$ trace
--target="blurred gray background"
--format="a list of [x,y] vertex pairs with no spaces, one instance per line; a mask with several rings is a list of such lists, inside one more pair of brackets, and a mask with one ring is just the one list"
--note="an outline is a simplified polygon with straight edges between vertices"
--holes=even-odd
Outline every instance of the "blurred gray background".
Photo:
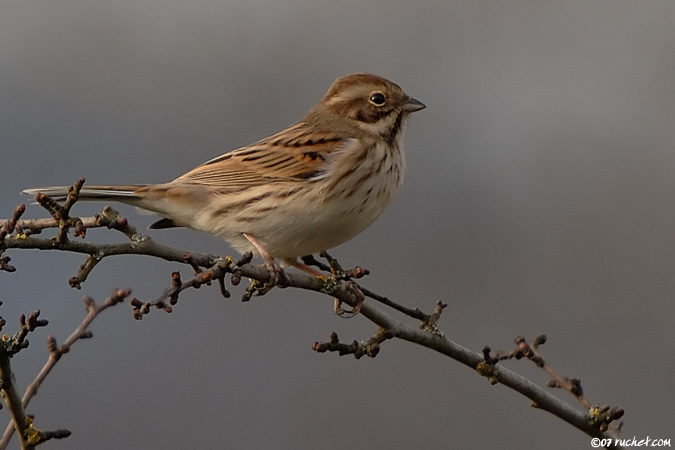
[[[624,437],[672,438],[675,358],[675,5],[673,1],[473,1],[421,0],[316,2],[307,0],[65,1],[5,1],[0,8],[0,217],[8,217],[27,187],[68,184],[83,176],[91,183],[164,182],[221,153],[252,142],[297,121],[319,99],[337,75],[365,70],[389,77],[429,107],[411,118],[407,134],[408,174],[402,194],[384,216],[358,238],[332,251],[345,266],[362,265],[372,270],[364,285],[404,304],[430,311],[437,299],[449,303],[440,324],[447,336],[477,351],[485,345],[509,350],[516,335],[549,335],[542,353],[564,375],[580,378],[591,402],[625,407]],[[278,290],[242,305],[239,287],[228,301],[213,287],[184,293],[171,316],[154,311],[142,321],[134,321],[128,302],[101,316],[92,327],[95,339],[77,344],[58,366],[29,407],[41,429],[71,428],[73,437],[47,446],[54,449],[150,449],[229,448],[233,449],[590,448],[590,439],[502,386],[492,386],[469,369],[435,353],[401,342],[388,342],[375,360],[315,354],[309,347],[335,330],[344,341],[368,338],[377,330],[361,316],[347,321],[334,317],[330,298],[294,290]],[[39,308],[51,324],[30,336],[31,348],[12,359],[22,389],[46,360],[45,336],[52,333],[61,342],[83,318],[82,294],[103,300],[114,287],[132,287],[137,298],[152,300],[169,284],[172,269],[190,275],[186,267],[138,257],[107,259],[78,292],[66,284],[85,258],[54,252],[10,251],[17,273],[0,273],[0,314],[9,321],[4,332],[15,332],[17,315]],[[225,243],[199,232],[151,231],[155,240],[191,250],[231,255]],[[543,385],[548,377],[525,361],[504,364]],[[120,206],[134,224],[142,229],[155,219]],[[96,241],[122,241],[115,233],[95,229],[88,236]],[[77,204],[75,214],[86,215],[101,211],[102,204]],[[33,205],[26,217],[42,217],[41,209]]]

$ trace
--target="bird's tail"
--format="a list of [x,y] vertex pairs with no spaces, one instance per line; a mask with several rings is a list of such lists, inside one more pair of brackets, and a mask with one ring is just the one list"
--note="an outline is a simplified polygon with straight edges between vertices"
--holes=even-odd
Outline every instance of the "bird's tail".
[[[179,224],[189,224],[195,214],[194,201],[185,201],[181,204],[179,195],[174,195],[172,201],[167,201],[165,197],[172,184],[168,183],[163,185],[95,185],[82,187],[79,192],[79,200],[88,201],[111,201],[123,203],[134,206],[145,211],[158,214],[164,218],[151,225],[150,228],[168,228],[184,226]],[[23,190],[23,194],[36,195],[42,193],[56,200],[64,200],[68,195],[70,187],[66,186],[58,186],[56,187],[33,188]],[[194,200],[194,196],[187,195],[188,200]],[[195,195],[203,195],[202,191],[197,191]]]
[[[146,185],[95,185],[82,187],[79,193],[79,200],[115,201],[125,203],[134,204],[138,198],[137,191]],[[22,191],[23,194],[34,195],[41,193],[49,196],[57,200],[63,199],[67,197],[70,187],[68,186],[57,186],[53,187],[31,188]]]

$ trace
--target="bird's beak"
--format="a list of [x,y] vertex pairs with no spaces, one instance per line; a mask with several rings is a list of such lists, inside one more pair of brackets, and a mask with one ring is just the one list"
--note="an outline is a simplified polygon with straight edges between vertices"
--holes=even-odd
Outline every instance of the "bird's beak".
[[402,108],[405,111],[410,113],[422,110],[422,109],[426,108],[426,105],[420,101],[412,97],[407,97],[407,98]]

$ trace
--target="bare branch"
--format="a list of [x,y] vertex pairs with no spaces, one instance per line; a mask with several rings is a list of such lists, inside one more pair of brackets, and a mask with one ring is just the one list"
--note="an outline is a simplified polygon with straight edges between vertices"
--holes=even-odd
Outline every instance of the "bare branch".
[[340,343],[337,333],[332,331],[329,342],[316,342],[312,345],[312,349],[320,353],[328,352],[338,352],[341,357],[348,354],[353,354],[356,359],[360,359],[363,355],[373,358],[380,352],[380,344],[385,341],[394,337],[392,333],[388,330],[380,329],[374,336],[367,340],[360,343],[356,340],[349,344]]
[[[491,355],[489,348],[481,354],[470,350],[446,338],[439,328],[438,323],[446,303],[437,302],[434,312],[430,314],[398,304],[359,285],[353,280],[369,273],[360,267],[345,271],[331,255],[321,254],[328,262],[328,266],[311,257],[302,258],[305,263],[330,271],[330,277],[316,277],[301,273],[287,273],[284,282],[285,287],[305,289],[335,297],[337,312],[341,303],[351,305],[353,314],[357,312],[379,326],[380,331],[363,343],[341,344],[334,334],[328,342],[314,344],[313,348],[319,352],[333,351],[358,357],[366,355],[374,358],[380,350],[380,344],[389,339],[398,338],[426,347],[463,363],[487,378],[490,382],[503,384],[527,397],[536,407],[552,413],[590,436],[604,438],[610,422],[619,418],[618,409],[591,408],[581,412],[525,378],[497,364],[500,358]],[[113,210],[106,207],[102,215],[91,218],[75,219],[68,217],[69,210],[51,222],[23,221],[17,215],[8,221],[0,222],[3,230],[7,229],[0,250],[27,249],[58,250],[86,254],[88,258],[75,277],[71,278],[71,286],[78,287],[101,260],[109,256],[127,254],[146,255],[190,266],[196,274],[185,282],[177,271],[172,274],[170,287],[152,301],[131,300],[135,318],[140,318],[154,308],[170,312],[184,289],[199,287],[217,280],[222,294],[227,297],[229,293],[225,287],[225,276],[230,274],[232,286],[237,286],[243,276],[254,280],[251,286],[245,290],[244,300],[266,293],[266,289],[260,289],[270,278],[269,270],[252,264],[250,254],[235,262],[232,258],[184,251],[157,243],[148,237],[140,234]],[[77,235],[82,236],[85,229],[96,226],[104,226],[121,231],[129,238],[129,242],[118,244],[96,244],[83,241],[42,239],[30,236],[46,228],[59,227],[59,234],[64,228],[64,219],[67,226],[75,227]],[[386,307],[420,321],[421,326],[414,327],[393,318],[385,311],[365,298],[375,300]],[[58,211],[53,205],[47,204],[46,208]],[[536,348],[531,353],[537,358]],[[556,388],[561,382],[556,378]]]
[[[47,343],[50,353],[48,360],[36,377],[28,386],[24,394],[20,400],[15,388],[9,394],[13,397],[8,401],[13,419],[8,425],[0,441],[0,449],[6,448],[15,430],[15,422],[17,430],[32,430],[32,433],[18,432],[23,448],[25,440],[28,446],[28,436],[32,436],[32,441],[35,445],[53,438],[61,439],[71,434],[68,430],[59,430],[52,432],[41,432],[32,428],[32,419],[25,414],[25,409],[38,391],[41,385],[63,355],[69,352],[72,345],[79,340],[93,337],[88,328],[95,318],[105,310],[121,302],[130,295],[130,290],[115,290],[102,304],[97,305],[91,297],[85,297],[84,300],[88,313],[86,317],[64,342],[61,346],[57,345],[56,340],[52,335],[48,336]],[[46,321],[41,322],[37,320],[38,311],[31,315],[26,323],[22,318],[22,330],[27,327],[44,326]],[[7,366],[7,371],[2,366],[3,392],[7,387],[4,376],[11,373],[11,369]],[[0,346],[0,367],[5,359]],[[10,359],[6,357],[8,365]],[[14,382],[10,387],[14,387]]]

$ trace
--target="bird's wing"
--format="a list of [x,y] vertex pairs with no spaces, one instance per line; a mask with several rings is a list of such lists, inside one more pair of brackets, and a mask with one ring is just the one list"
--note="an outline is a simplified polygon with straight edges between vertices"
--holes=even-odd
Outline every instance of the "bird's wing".
[[320,175],[330,154],[344,147],[348,140],[334,132],[320,132],[307,126],[304,122],[300,122],[254,144],[233,151],[210,160],[176,179],[173,183],[180,184],[207,185],[213,188],[227,190],[238,190],[279,180],[300,180],[307,179]]

